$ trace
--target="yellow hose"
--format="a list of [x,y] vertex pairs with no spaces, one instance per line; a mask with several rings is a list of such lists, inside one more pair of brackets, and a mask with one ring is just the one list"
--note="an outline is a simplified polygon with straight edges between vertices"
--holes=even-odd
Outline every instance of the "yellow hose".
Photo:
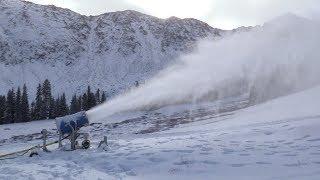
[[[36,147],[41,148],[43,148],[43,145],[39,146],[40,145],[35,145],[37,146],[34,146],[30,148],[22,150],[19,151],[6,154],[0,154],[0,160],[4,160],[2,158],[13,155],[21,153],[25,153],[24,154],[33,149],[38,148]],[[51,142],[47,144],[45,145],[48,146],[58,143],[60,141],[57,141],[59,140]],[[65,137],[62,139],[63,140],[69,137],[69,135]]]

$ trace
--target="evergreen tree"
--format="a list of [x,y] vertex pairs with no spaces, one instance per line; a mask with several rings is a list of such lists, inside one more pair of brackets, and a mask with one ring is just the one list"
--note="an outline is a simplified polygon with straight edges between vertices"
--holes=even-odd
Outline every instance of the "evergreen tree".
[[105,92],[103,92],[101,98],[101,103],[105,102],[107,98]]
[[26,122],[30,121],[30,112],[29,105],[28,96],[26,84],[24,84],[23,89],[21,100],[21,115],[24,122]]
[[101,102],[100,89],[98,88],[95,94],[95,96],[96,104],[100,104]]
[[5,119],[3,118],[5,118],[6,104],[6,100],[5,96],[0,96],[0,124],[4,124],[5,123]]
[[76,95],[75,94],[72,98],[70,106],[70,114],[72,114],[76,113],[80,111],[79,108],[78,103],[78,99]]
[[54,100],[54,116],[56,117],[60,117],[60,113],[61,115],[60,110],[60,98],[58,95],[58,98]]
[[8,91],[7,96],[6,104],[5,121],[7,123],[14,123],[15,121],[15,94],[13,89],[12,89]]
[[50,81],[47,79],[46,79],[43,84],[42,88],[42,92],[43,108],[43,118],[47,119],[51,117],[52,115],[53,109],[51,108],[53,108],[51,103],[52,103],[51,85]]
[[54,98],[52,96],[50,100],[49,116],[50,119],[53,119],[57,117],[56,114],[56,103]]
[[88,109],[88,98],[86,93],[84,93],[82,97],[82,110],[87,111]]
[[22,122],[22,118],[21,107],[21,92],[20,87],[18,87],[15,98],[15,120],[16,124],[18,122]]
[[77,103],[79,111],[80,111],[84,110],[82,108],[82,96],[80,95],[77,100]]
[[90,86],[88,86],[87,93],[87,109],[85,110],[88,110],[95,106],[96,106],[96,101],[94,93],[91,92],[91,90]]
[[69,111],[68,106],[66,102],[66,98],[64,92],[60,99],[60,104],[59,102],[60,106],[59,104],[59,110],[60,116],[65,116],[69,114]]
[[36,110],[36,103],[34,102],[31,103],[30,111],[30,115],[31,121],[37,120],[37,114],[35,110]]
[[45,113],[43,105],[42,92],[42,88],[40,83],[37,88],[36,98],[35,103],[35,119],[33,120],[37,120],[44,119]]

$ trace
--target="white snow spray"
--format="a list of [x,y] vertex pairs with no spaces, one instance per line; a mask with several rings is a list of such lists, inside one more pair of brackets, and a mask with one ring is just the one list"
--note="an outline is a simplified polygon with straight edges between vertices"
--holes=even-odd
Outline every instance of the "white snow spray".
[[285,15],[267,23],[260,27],[256,27],[248,32],[237,33],[232,35],[227,35],[219,40],[199,42],[198,47],[193,53],[183,56],[178,59],[176,64],[166,69],[140,87],[117,97],[89,111],[88,115],[91,121],[107,121],[107,117],[114,114],[127,111],[140,110],[145,110],[162,107],[167,105],[203,101],[211,101],[226,97],[239,95],[247,93],[255,97],[256,102],[271,99],[278,96],[284,95],[320,84],[320,26],[318,22],[292,15]]

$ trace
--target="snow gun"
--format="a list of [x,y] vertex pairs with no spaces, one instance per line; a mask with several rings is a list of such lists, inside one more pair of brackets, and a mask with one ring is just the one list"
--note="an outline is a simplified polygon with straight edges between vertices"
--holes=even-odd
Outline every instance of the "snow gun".
[[[77,140],[77,138],[82,134],[78,132],[81,128],[89,125],[89,120],[85,111],[84,111],[74,114],[61,117],[55,119],[58,132],[59,132],[59,147],[62,147],[62,140],[67,139],[69,139],[71,143],[71,150],[74,150],[79,147]],[[82,148],[86,149],[90,147],[90,142],[88,139],[89,135],[86,133],[82,133],[84,139],[82,142]]]
[[[11,159],[15,158],[19,156],[22,156],[29,152],[30,152],[30,157],[35,156],[33,155],[38,155],[38,151],[41,147],[45,152],[51,152],[46,147],[54,144],[59,143],[59,148],[63,147],[62,146],[62,140],[69,139],[71,143],[71,150],[74,150],[78,148],[88,149],[90,146],[90,142],[88,139],[89,136],[88,133],[79,133],[78,131],[83,127],[89,125],[89,120],[87,116],[86,112],[83,111],[78,113],[61,117],[55,119],[58,132],[59,132],[59,140],[47,143],[48,132],[49,133],[45,128],[41,132],[43,140],[43,145],[38,145],[22,150],[19,151],[6,154],[0,154],[0,160]],[[78,145],[77,138],[81,135],[83,135],[84,139],[82,142],[82,147]]]

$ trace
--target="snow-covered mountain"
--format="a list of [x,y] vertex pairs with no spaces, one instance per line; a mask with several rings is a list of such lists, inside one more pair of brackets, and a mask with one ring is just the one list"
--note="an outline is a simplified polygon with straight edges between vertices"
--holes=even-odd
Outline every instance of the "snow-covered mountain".
[[30,95],[33,96],[37,84],[47,78],[53,82],[55,93],[65,92],[69,95],[83,91],[88,85],[105,90],[109,93],[116,93],[133,85],[135,81],[142,81],[149,78],[169,64],[182,53],[190,52],[195,45],[196,41],[203,38],[220,36],[224,31],[211,27],[207,24],[194,19],[183,19],[175,18],[161,19],[130,10],[126,11],[108,13],[97,16],[86,16],[78,14],[69,10],[52,6],[44,6],[18,0],[0,0],[0,94],[4,94],[9,88],[19,86],[26,82],[30,90]]

